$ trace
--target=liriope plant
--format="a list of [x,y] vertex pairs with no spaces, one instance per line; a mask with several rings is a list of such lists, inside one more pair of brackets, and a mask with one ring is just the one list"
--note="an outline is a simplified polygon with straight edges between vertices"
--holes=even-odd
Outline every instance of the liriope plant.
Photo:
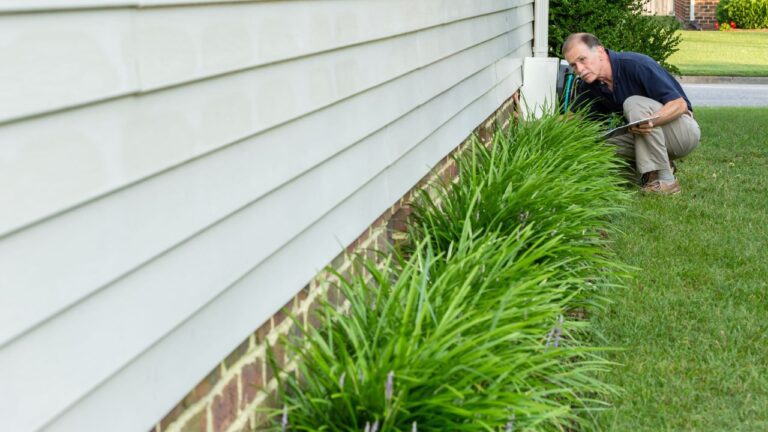
[[[351,280],[340,276],[340,287],[349,304],[341,311],[329,302],[322,307],[320,328],[305,327],[305,338],[283,338],[295,360],[297,372],[284,374],[277,385],[286,408],[285,425],[280,411],[275,412],[272,430],[335,431],[361,431],[375,428],[380,431],[439,430],[465,431],[486,430],[552,430],[575,427],[585,420],[579,412],[600,406],[591,396],[608,394],[612,389],[593,379],[594,372],[607,367],[594,350],[580,345],[570,335],[584,323],[569,320],[562,314],[569,297],[563,293],[576,291],[583,283],[560,270],[568,265],[568,258],[546,260],[541,258],[560,255],[562,237],[536,241],[524,250],[515,237],[489,236],[466,242],[449,256],[433,253],[428,239],[418,246],[407,261],[390,262],[382,268],[370,261],[360,261],[366,272]],[[528,240],[534,231],[522,228],[521,239]]]
[[530,238],[561,236],[569,246],[569,255],[580,258],[572,262],[571,271],[593,273],[594,280],[607,281],[598,270],[614,265],[604,241],[612,232],[611,218],[625,210],[628,194],[621,184],[622,163],[600,139],[598,127],[591,122],[575,119],[566,121],[557,117],[548,117],[538,121],[530,121],[505,131],[497,130],[490,148],[476,141],[468,150],[455,158],[459,171],[459,182],[435,182],[431,193],[422,192],[414,206],[411,228],[411,238],[431,237],[436,250],[448,251],[468,235],[481,235],[485,232],[497,232],[515,237],[520,227],[532,226],[536,234]]
[[405,255],[393,254],[383,264],[360,258],[356,277],[337,275],[346,306],[340,309],[332,302],[324,302],[315,316],[318,326],[301,327],[302,337],[284,337],[282,341],[292,358],[295,370],[279,367],[270,354],[271,366],[277,371],[280,408],[271,411],[270,430],[333,431],[446,431],[591,430],[591,412],[604,406],[605,397],[616,390],[595,379],[609,365],[589,343],[588,323],[569,314],[574,307],[601,302],[598,288],[609,287],[624,270],[605,247],[603,234],[611,229],[610,218],[622,210],[627,195],[618,184],[619,162],[597,137],[597,128],[586,122],[547,118],[496,133],[491,148],[477,144],[457,158],[460,174],[458,182],[438,184],[433,195],[424,194],[418,202],[410,228],[411,247]]
[[519,225],[533,224],[541,234],[560,234],[576,242],[600,241],[595,228],[605,225],[605,219],[625,209],[627,195],[620,185],[619,174],[621,167],[612,150],[600,140],[597,126],[590,122],[578,120],[563,121],[555,116],[533,122],[527,122],[505,131],[498,130],[489,149],[476,140],[469,150],[456,157],[460,178],[459,182],[436,182],[432,194],[423,191],[415,206],[414,219],[415,238],[421,238],[428,232],[440,250],[446,250],[449,244],[460,240],[466,219],[475,231],[496,230],[512,235]]

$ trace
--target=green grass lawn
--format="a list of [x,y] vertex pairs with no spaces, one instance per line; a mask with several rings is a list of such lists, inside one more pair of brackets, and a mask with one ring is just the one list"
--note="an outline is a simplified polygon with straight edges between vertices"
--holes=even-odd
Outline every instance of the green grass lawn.
[[668,61],[680,68],[683,75],[742,76],[768,76],[768,32],[754,31],[682,31],[682,42],[677,53],[673,54]]
[[615,248],[624,261],[641,269],[628,288],[615,294],[616,303],[592,318],[596,327],[609,345],[625,348],[612,356],[620,365],[607,378],[607,382],[623,387],[624,392],[615,402],[615,407],[601,415],[602,426],[609,431],[768,431],[768,141],[764,129],[768,108],[701,108],[696,111],[703,135],[701,146],[678,167],[683,194],[670,197],[638,196],[632,205],[633,216],[626,216],[621,222],[624,232],[616,238]]

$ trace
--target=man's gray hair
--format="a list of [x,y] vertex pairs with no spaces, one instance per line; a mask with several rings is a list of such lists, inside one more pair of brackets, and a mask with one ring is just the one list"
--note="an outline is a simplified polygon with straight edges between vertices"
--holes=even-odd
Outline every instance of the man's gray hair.
[[562,48],[561,53],[564,56],[567,50],[569,50],[573,44],[578,43],[583,43],[589,50],[594,50],[598,47],[604,47],[602,43],[595,35],[588,33],[573,33],[567,37],[563,44]]

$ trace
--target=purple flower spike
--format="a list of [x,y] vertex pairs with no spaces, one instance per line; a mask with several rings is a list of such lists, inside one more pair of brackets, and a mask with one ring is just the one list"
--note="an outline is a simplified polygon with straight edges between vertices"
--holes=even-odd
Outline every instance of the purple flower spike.
[[561,339],[562,333],[562,328],[564,320],[563,316],[561,314],[558,319],[558,323],[554,327],[547,335],[545,345],[547,347],[558,347]]
[[559,347],[559,345],[562,333],[562,327],[564,320],[563,315],[559,316],[558,324],[554,330],[554,347]]
[[284,405],[281,423],[281,430],[282,432],[286,432],[288,425],[288,410],[287,405]]
[[509,421],[507,422],[505,432],[512,432],[514,427],[515,416],[514,412],[510,417]]
[[385,398],[388,402],[392,399],[393,395],[394,373],[393,371],[390,371],[387,376],[387,379],[385,389]]

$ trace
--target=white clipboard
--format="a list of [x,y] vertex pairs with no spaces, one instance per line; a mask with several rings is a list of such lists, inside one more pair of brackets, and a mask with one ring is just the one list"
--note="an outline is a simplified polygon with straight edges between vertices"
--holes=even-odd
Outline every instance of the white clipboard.
[[604,133],[602,137],[606,139],[622,134],[627,133],[630,127],[647,123],[654,121],[660,118],[660,116],[656,116],[639,120],[625,124],[615,128],[609,130]]

